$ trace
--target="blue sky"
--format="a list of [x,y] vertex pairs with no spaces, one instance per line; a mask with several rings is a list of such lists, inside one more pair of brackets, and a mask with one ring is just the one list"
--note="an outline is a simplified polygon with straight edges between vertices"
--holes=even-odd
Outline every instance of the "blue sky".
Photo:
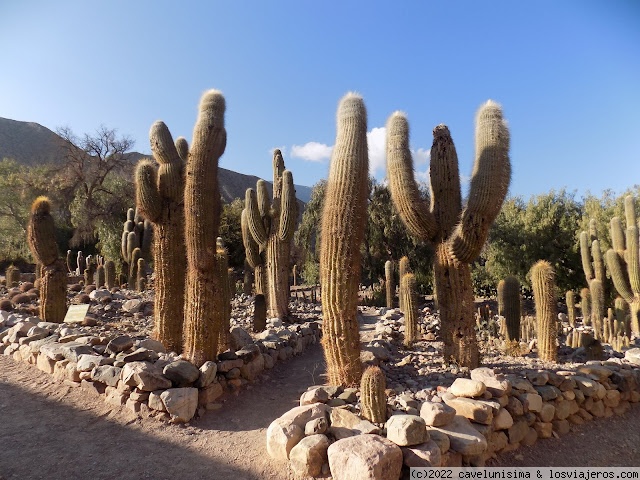
[[101,124],[133,137],[136,151],[149,152],[148,129],[157,118],[166,121],[174,136],[191,136],[200,95],[208,88],[222,89],[227,101],[227,149],[219,164],[224,168],[271,179],[271,149],[281,147],[296,184],[311,185],[328,175],[328,155],[335,138],[335,114],[338,101],[349,90],[362,94],[368,110],[370,163],[376,178],[384,179],[384,125],[390,113],[402,109],[409,117],[417,174],[426,179],[432,127],[442,122],[449,126],[458,150],[461,174],[467,179],[472,169],[474,114],[489,97],[501,103],[511,128],[512,195],[528,196],[566,187],[570,191],[599,193],[606,188],[621,191],[640,182],[640,3],[634,0],[496,1],[230,1],[62,1],[6,0],[0,3],[0,117],[40,123],[53,130],[68,125],[78,134],[95,131]]

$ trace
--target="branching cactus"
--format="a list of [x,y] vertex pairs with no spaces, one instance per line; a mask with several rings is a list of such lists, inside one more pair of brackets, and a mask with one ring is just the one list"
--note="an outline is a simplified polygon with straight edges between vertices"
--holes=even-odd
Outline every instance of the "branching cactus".
[[536,310],[538,355],[541,360],[546,361],[557,361],[557,345],[556,345],[558,333],[557,326],[557,311],[555,295],[555,273],[550,263],[541,259],[531,268],[531,279]]
[[254,271],[255,293],[265,295],[266,289],[265,252],[259,246],[253,237],[249,229],[249,225],[247,217],[248,214],[246,208],[241,212],[241,228],[245,252],[246,260],[245,269],[247,265]]
[[618,293],[629,305],[631,317],[630,327],[633,334],[640,335],[640,268],[639,237],[634,198],[628,195],[625,199],[625,214],[627,227],[624,235],[619,219],[615,216],[611,221],[611,232],[613,248],[606,251],[606,261],[615,287]]
[[575,295],[573,291],[570,290],[566,292],[566,303],[568,315],[568,320],[571,327],[575,328],[576,317],[575,310]]
[[406,273],[401,279],[401,288],[402,302],[405,309],[404,313],[405,325],[405,331],[404,346],[408,348],[419,338],[418,323],[418,317],[416,291],[416,280],[415,275],[411,273]]
[[605,266],[597,235],[596,224],[595,220],[591,218],[589,225],[589,232],[583,231],[580,235],[580,250],[583,269],[587,283],[591,287],[591,280],[598,279],[604,287],[605,277]]
[[506,336],[507,341],[518,341],[520,336],[521,303],[520,284],[517,278],[513,276],[508,276],[499,282],[497,287],[498,307],[498,315],[504,317],[506,326]]
[[265,254],[266,291],[262,292],[266,295],[269,316],[286,320],[289,316],[289,278],[290,248],[297,221],[297,201],[291,172],[285,169],[284,161],[280,150],[276,149],[273,155],[273,168],[274,172],[273,191],[273,199],[269,200],[266,184],[263,179],[257,182],[257,193],[252,189],[246,190],[245,205],[245,220],[253,240]]
[[105,287],[110,290],[115,286],[116,280],[116,272],[115,263],[111,260],[107,260],[105,263]]
[[66,313],[66,281],[67,277],[65,262],[58,258],[58,249],[55,239],[55,224],[50,212],[51,206],[48,197],[38,197],[32,205],[27,231],[28,245],[35,260],[43,265],[41,272],[40,296],[41,300],[40,316],[44,322],[62,323]]
[[[399,278],[400,280],[408,273],[412,273],[411,270],[408,257],[404,256],[400,258],[398,270],[399,270]],[[404,314],[405,308],[403,302],[402,281],[400,281],[399,287],[399,308]]]
[[384,373],[379,367],[371,366],[366,369],[362,376],[360,388],[361,394],[361,415],[366,419],[377,424],[385,423],[387,419],[387,407],[385,390],[386,388],[386,379]]
[[212,243],[218,236],[221,207],[221,200],[218,182],[218,162],[226,147],[226,131],[224,125],[225,100],[220,91],[210,90],[203,95],[200,102],[200,110],[193,134],[193,139],[187,162],[184,196],[185,222],[185,235],[187,258],[187,273],[185,307],[185,328],[184,357],[199,367],[206,361],[215,361],[218,353],[221,331],[228,320],[224,317],[229,313],[223,293],[228,283],[226,265],[223,272],[218,268],[217,249]]
[[395,292],[394,273],[394,266],[393,261],[387,260],[385,263],[385,275],[386,297],[386,307],[389,309],[393,308]]
[[184,231],[184,180],[185,158],[178,153],[185,148],[176,146],[187,143],[181,137],[174,143],[167,126],[162,122],[156,122],[150,129],[150,144],[156,164],[149,160],[143,160],[138,164],[135,175],[136,191],[136,205],[141,215],[153,224],[155,283],[154,327],[153,336],[165,346],[169,351],[182,352],[183,340],[185,270],[186,261]]
[[141,257],[146,260],[150,258],[151,245],[153,234],[153,227],[151,222],[145,219],[140,215],[138,210],[130,208],[127,213],[127,219],[124,224],[121,245],[121,253],[124,261],[131,267],[133,261],[131,254],[135,248],[140,248],[141,252]]
[[445,359],[456,361],[459,365],[474,368],[479,365],[479,352],[474,328],[473,297],[470,264],[479,254],[486,240],[489,229],[499,212],[507,192],[510,180],[509,133],[500,105],[489,101],[480,108],[476,117],[476,150],[468,200],[463,208],[461,196],[457,154],[448,128],[442,124],[433,130],[434,139],[431,151],[430,179],[431,187],[431,199],[423,199],[415,181],[409,142],[409,126],[405,115],[397,111],[387,121],[387,169],[393,201],[410,233],[419,240],[431,242],[435,248],[434,270],[435,284],[442,321]]
[[363,240],[367,215],[368,179],[367,119],[365,106],[361,97],[349,92],[339,103],[337,115],[337,133],[326,187],[321,227],[322,235],[320,258],[321,296],[324,319],[322,340],[327,368],[329,385],[355,386],[360,383],[362,368],[360,357],[360,346],[359,327],[357,317],[358,291],[361,269],[361,257],[360,248]]

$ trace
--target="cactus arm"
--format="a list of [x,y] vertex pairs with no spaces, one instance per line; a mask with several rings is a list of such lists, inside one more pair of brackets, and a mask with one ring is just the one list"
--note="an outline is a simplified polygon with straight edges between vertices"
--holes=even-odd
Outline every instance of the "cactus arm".
[[628,282],[628,280],[622,267],[620,258],[614,249],[610,249],[605,253],[605,258],[615,287],[619,294],[629,303],[633,303],[634,297],[631,288]]
[[412,235],[424,240],[430,240],[435,237],[437,229],[435,218],[428,208],[426,203],[422,198],[414,177],[412,157],[409,147],[409,127],[406,117],[400,112],[395,112],[389,119],[386,126],[387,132],[386,146],[387,160],[387,173],[389,180],[389,186],[392,198],[404,223]]
[[594,277],[591,261],[591,258],[589,246],[589,234],[585,231],[580,233],[579,241],[580,239],[580,251],[583,270],[588,284]]
[[507,125],[503,118],[501,107],[490,100],[479,109],[476,119],[476,156],[471,181],[467,204],[461,215],[461,219],[450,240],[450,253],[458,260],[462,262],[472,262],[479,254],[486,240],[491,225],[499,213],[508,190],[511,173],[509,157],[509,133]]
[[637,227],[637,223],[635,211],[635,203],[633,195],[629,195],[625,197],[624,202],[625,215],[627,228],[632,227]]
[[[136,201],[140,214],[144,216],[147,220],[154,222],[161,216],[162,201],[157,188],[157,173],[155,165],[150,161],[145,160],[138,163],[135,171]],[[128,230],[127,225],[124,229]]]
[[152,152],[155,159],[159,165],[158,174],[158,190],[161,196],[179,203],[183,201],[183,190],[184,184],[182,179],[182,175],[184,164],[179,155],[168,128],[164,122],[158,121],[153,124],[150,130],[150,143]]
[[262,264],[262,259],[259,254],[259,248],[250,231],[247,218],[247,211],[246,208],[242,210],[241,217],[241,228],[243,241],[245,249],[245,253],[246,259],[250,267],[253,269]]
[[604,285],[606,275],[604,262],[600,248],[599,242],[596,238],[592,243],[592,248],[591,248],[593,259],[594,271],[595,279],[599,280]]
[[247,225],[251,234],[256,242],[257,243],[262,246],[266,245],[268,239],[268,235],[263,223],[258,204],[255,191],[252,189],[247,189],[245,197],[245,205]]
[[624,254],[625,246],[625,234],[619,217],[613,217],[610,221],[611,238],[612,242],[612,247],[618,254],[621,258]]
[[431,150],[430,168],[431,190],[431,209],[439,230],[436,238],[443,239],[448,238],[458,222],[462,204],[457,153],[448,128],[444,125],[439,125],[434,128],[433,133],[434,138]]
[[175,141],[176,150],[181,160],[186,163],[188,159],[189,148],[187,140],[183,137],[178,137]]
[[640,300],[640,268],[638,232],[638,227],[633,226],[631,227],[627,227],[627,246],[626,255],[628,272],[630,285],[635,297]]
[[278,234],[278,238],[283,241],[287,242],[291,240],[295,231],[295,227],[297,222],[297,200],[295,194],[295,189],[291,172],[285,169],[282,180],[282,191],[280,211],[280,218]]
[[273,186],[273,199],[282,197],[283,181],[283,176],[285,168],[283,157],[281,152],[279,149],[275,149],[273,153],[273,171],[274,175]]

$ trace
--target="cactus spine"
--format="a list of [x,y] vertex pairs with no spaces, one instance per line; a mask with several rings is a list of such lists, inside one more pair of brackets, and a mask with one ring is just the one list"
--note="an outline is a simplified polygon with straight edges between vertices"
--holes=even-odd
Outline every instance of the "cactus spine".
[[266,327],[266,304],[264,295],[258,293],[255,297],[254,315],[253,322],[253,329],[254,333],[258,333],[264,331]]
[[442,124],[433,130],[434,140],[431,152],[430,178],[431,182],[431,207],[423,201],[414,178],[409,142],[409,124],[403,113],[395,112],[387,122],[387,168],[392,199],[410,233],[421,240],[431,242],[435,248],[434,271],[435,283],[442,320],[445,361],[455,360],[459,365],[474,368],[479,365],[479,352],[474,328],[473,297],[470,264],[478,255],[487,237],[489,228],[498,214],[507,192],[510,180],[509,133],[499,105],[490,101],[480,108],[476,117],[476,155],[467,204],[463,209],[461,195],[457,156],[448,128]]
[[576,317],[575,310],[575,297],[574,292],[570,290],[566,292],[566,303],[568,315],[568,320],[571,327],[575,328]]
[[40,312],[40,317],[46,322],[62,323],[66,313],[66,265],[58,256],[58,249],[55,240],[55,226],[53,218],[50,213],[51,207],[49,199],[45,197],[38,197],[32,205],[27,231],[27,238],[30,250],[37,262],[42,264],[40,294],[41,301]]
[[395,292],[394,273],[394,268],[393,261],[387,260],[385,263],[385,275],[386,297],[386,307],[390,309],[393,308]]
[[105,262],[104,271],[105,269],[105,287],[110,290],[115,286],[116,279],[116,275],[115,262],[109,260]]
[[361,415],[366,419],[377,424],[385,423],[387,418],[387,408],[385,391],[386,387],[386,379],[384,373],[379,367],[371,366],[366,369],[362,376],[360,389],[361,393]]
[[182,353],[184,308],[185,268],[186,261],[184,233],[184,159],[180,156],[167,127],[163,122],[156,122],[150,129],[150,144],[156,163],[146,160],[139,162],[135,172],[136,196],[136,205],[141,215],[153,224],[154,232],[155,303],[154,308],[154,338],[161,342],[171,352]]
[[619,220],[615,217],[611,222],[612,239],[616,239],[613,243],[614,248],[610,249],[606,252],[606,261],[615,287],[618,293],[629,305],[631,316],[631,332],[640,336],[640,268],[639,237],[635,209],[635,203],[633,197],[629,195],[625,199],[625,214],[627,226],[624,237],[620,234],[621,228]]
[[349,92],[339,103],[337,115],[337,133],[326,187],[321,227],[322,235],[320,260],[321,293],[324,316],[322,340],[327,367],[328,383],[332,385],[359,385],[362,373],[359,330],[357,318],[358,290],[361,268],[360,246],[363,240],[367,211],[368,187],[367,110],[361,97]]
[[202,95],[198,119],[194,128],[193,139],[187,162],[184,202],[185,216],[185,234],[188,272],[187,273],[185,307],[185,332],[184,357],[199,367],[208,360],[215,360],[218,352],[220,336],[225,323],[228,319],[224,318],[228,311],[223,293],[228,280],[226,266],[223,273],[218,267],[217,249],[211,246],[212,239],[216,239],[218,235],[221,207],[221,200],[218,183],[218,162],[226,147],[226,131],[224,125],[225,100],[220,91],[211,90]]
[[419,335],[418,328],[418,317],[416,295],[416,280],[415,275],[411,273],[406,273],[401,280],[401,289],[403,300],[403,305],[405,309],[404,315],[405,323],[405,331],[404,346],[408,348],[417,340]]
[[531,268],[531,279],[533,290],[536,310],[538,354],[539,358],[545,361],[557,361],[557,318],[555,294],[555,273],[550,263],[541,259]]
[[[274,173],[273,188],[273,199],[269,201],[265,180],[259,180],[257,184],[257,193],[252,189],[247,190],[245,200],[245,213],[248,230],[254,241],[265,254],[266,292],[268,311],[268,316],[286,320],[289,316],[289,277],[290,247],[297,220],[297,203],[291,171],[285,170],[284,161],[280,150],[276,149],[273,155],[273,169]],[[244,239],[245,245],[249,241]]]
[[517,278],[513,276],[508,276],[499,282],[497,287],[498,307],[498,315],[504,317],[506,326],[506,336],[507,341],[520,340],[520,334],[521,303],[520,294],[520,284]]

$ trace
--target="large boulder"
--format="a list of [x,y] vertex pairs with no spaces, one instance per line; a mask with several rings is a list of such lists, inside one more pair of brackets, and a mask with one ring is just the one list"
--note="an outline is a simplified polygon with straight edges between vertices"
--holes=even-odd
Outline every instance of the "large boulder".
[[381,436],[373,434],[369,435],[361,435],[345,438],[335,442],[328,448],[328,459],[333,480],[396,480],[400,477],[403,461],[403,455],[401,449],[396,444]]

